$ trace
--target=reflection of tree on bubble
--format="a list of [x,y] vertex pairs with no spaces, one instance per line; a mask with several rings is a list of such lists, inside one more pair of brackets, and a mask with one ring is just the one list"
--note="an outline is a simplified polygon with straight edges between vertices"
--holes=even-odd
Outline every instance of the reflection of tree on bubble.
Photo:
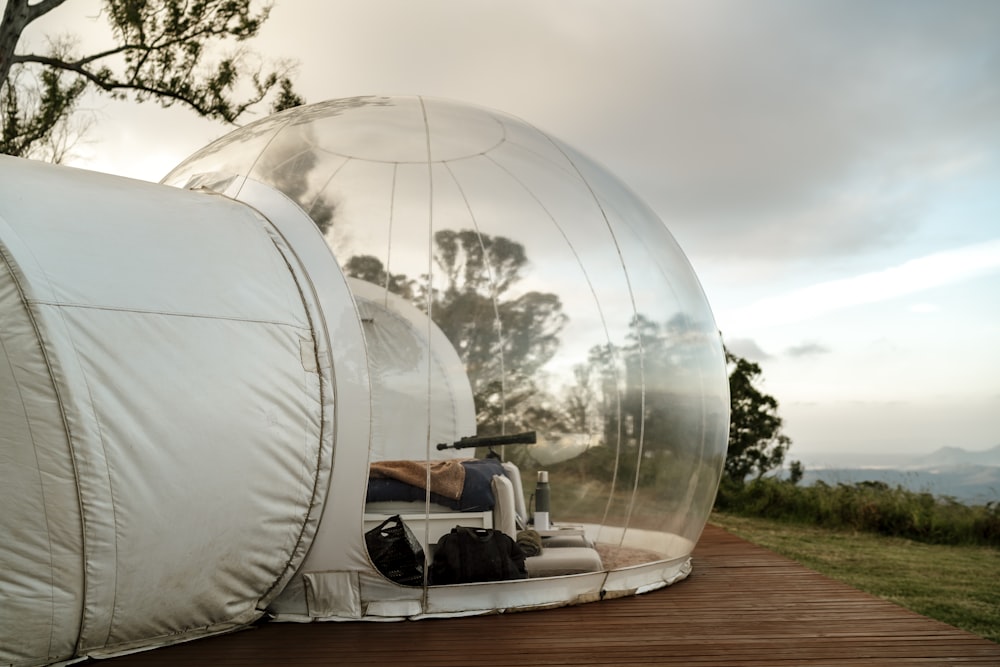
[[[537,423],[558,421],[552,408],[546,407],[537,373],[559,348],[559,333],[567,320],[559,297],[554,293],[531,291],[515,296],[508,294],[521,278],[521,270],[528,262],[523,245],[503,236],[492,236],[469,230],[441,230],[434,234],[434,261],[441,274],[435,275],[430,295],[432,319],[448,337],[465,365],[475,399],[479,432],[485,434],[536,428]],[[426,310],[428,277],[423,275],[419,281],[400,274],[388,273],[381,260],[370,255],[352,256],[344,265],[346,275],[383,286]]]
[[350,258],[344,266],[344,271],[347,275],[385,288],[389,291],[421,305],[421,301],[416,298],[414,281],[401,274],[390,274],[386,272],[382,261],[372,255],[357,255]]
[[684,442],[701,437],[708,421],[702,418],[706,407],[711,413],[724,409],[725,405],[704,405],[704,396],[691,390],[709,382],[702,375],[711,346],[706,344],[714,329],[694,321],[679,311],[665,322],[657,322],[642,314],[632,317],[625,342],[620,345],[606,343],[591,347],[587,362],[574,367],[575,384],[566,390],[564,404],[568,424],[573,431],[591,433],[593,444],[604,446],[590,448],[576,466],[587,470],[589,477],[629,486],[637,480],[640,486],[663,484],[665,480],[656,478],[687,470],[676,458],[684,453]]
[[[704,355],[713,349],[705,344],[715,328],[693,321],[681,311],[661,323],[639,313],[630,320],[627,337],[619,344],[606,343],[593,346],[586,361],[573,367],[574,382],[555,397],[549,388],[543,366],[559,351],[559,334],[567,322],[559,296],[553,293],[534,291],[514,295],[528,261],[523,245],[505,237],[480,234],[471,230],[441,230],[434,234],[434,280],[387,272],[382,260],[370,255],[354,255],[344,264],[347,275],[382,286],[427,310],[429,281],[432,285],[430,307],[433,319],[451,341],[465,366],[474,395],[479,434],[536,430],[545,444],[533,448],[508,448],[505,454],[531,470],[550,453],[556,458],[546,466],[567,475],[572,470],[583,479],[602,480],[625,493],[636,483],[643,487],[683,483],[691,462],[679,460],[689,438],[701,438],[705,427],[703,397],[690,391],[703,384]],[[556,465],[568,457],[577,460]]]

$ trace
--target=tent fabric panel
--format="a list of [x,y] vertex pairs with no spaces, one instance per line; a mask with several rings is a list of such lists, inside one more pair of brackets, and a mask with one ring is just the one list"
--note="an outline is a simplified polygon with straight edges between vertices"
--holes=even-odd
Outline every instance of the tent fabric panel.
[[359,619],[363,613],[360,596],[360,586],[356,572],[314,572],[303,574],[309,618],[334,617],[348,619]]
[[[74,474],[55,393],[35,331],[21,296],[7,249],[0,247],[0,360],[0,501],[5,529],[0,542],[0,627],[3,631],[0,653],[0,664],[35,664],[72,657],[75,647],[81,615],[82,569],[81,521]],[[0,219],[0,229],[9,232],[6,227]]]
[[424,588],[403,586],[387,579],[373,568],[370,572],[359,572],[359,586],[362,606],[365,611],[365,618],[377,617],[398,618],[404,618],[419,614],[423,610]]
[[[548,578],[543,581],[529,579],[429,587],[425,589],[414,587],[404,587],[387,580],[376,573],[363,573],[359,575],[362,602],[368,619],[412,619],[487,614],[511,610],[543,609],[599,599],[606,573],[596,572]],[[327,620],[343,620],[336,617]]]
[[[46,243],[44,232],[48,217],[25,218],[18,205],[25,200],[25,193],[39,187],[38,179],[44,180],[46,170],[56,169],[49,165],[30,165],[43,168],[39,172],[4,169],[25,161],[0,159],[0,183],[10,188],[10,196],[0,197],[0,215],[6,224],[3,230],[3,241],[10,256],[16,259],[16,276],[19,288],[37,337],[41,345],[47,379],[54,387],[60,419],[44,422],[50,427],[62,430],[68,446],[67,464],[72,468],[76,486],[76,496],[65,510],[78,512],[82,570],[80,590],[76,591],[76,603],[81,605],[81,617],[76,631],[77,651],[87,634],[105,636],[112,603],[111,586],[96,584],[113,580],[115,554],[114,531],[106,462],[102,448],[80,446],[99,441],[99,430],[91,412],[85,410],[67,411],[66,405],[87,403],[89,399],[85,381],[75,360],[71,334],[62,318],[46,319],[37,304],[51,299],[57,285],[51,281],[45,267],[39,264],[37,247]],[[43,201],[54,198],[42,196]],[[4,212],[9,209],[16,215]]]
[[[113,585],[112,613],[106,637],[85,637],[87,647],[112,646],[135,639],[173,635],[225,621],[240,625],[256,618],[258,600],[282,574],[297,542],[312,495],[319,442],[318,376],[304,371],[299,344],[308,332],[284,326],[88,309],[62,308],[73,331],[82,369],[90,387],[91,407],[100,426],[102,450],[106,451],[108,484],[113,498],[115,573],[104,585]],[[107,331],[116,331],[116,342],[110,346],[103,340]],[[190,397],[178,403],[177,395]]]
[[614,597],[624,596],[647,592],[673,584],[686,578],[692,570],[691,557],[685,556],[663,561],[609,572],[604,587],[607,596]]
[[548,578],[543,581],[530,579],[498,582],[477,583],[473,586],[467,585],[432,587],[428,589],[426,606],[422,617],[446,617],[477,611],[484,613],[493,613],[497,611],[539,609],[557,607],[600,599],[600,593],[606,573],[597,572]]
[[[334,401],[329,337],[310,328],[324,323],[315,290],[280,236],[251,208],[220,196],[189,192],[0,157],[0,222],[12,217],[18,224],[0,237],[17,245],[12,255],[29,260],[21,270],[25,296],[62,414],[46,420],[63,432],[64,452],[52,455],[77,473],[73,504],[78,541],[76,606],[81,608],[73,625],[76,655],[102,655],[224,631],[258,617],[269,598],[278,593],[304,556],[330,481]],[[7,644],[7,628],[0,626],[0,644]],[[344,302],[357,323],[349,293]],[[183,501],[183,512],[166,505]]]
[[[308,423],[309,463],[309,495],[302,507],[304,512],[297,524],[298,530],[294,544],[289,548],[284,569],[258,601],[258,610],[263,610],[277,597],[291,580],[309,551],[319,527],[320,521],[328,499],[330,479],[333,467],[336,398],[332,349],[325,312],[331,309],[324,302],[323,291],[318,290],[312,276],[313,271],[319,271],[318,260],[324,271],[343,279],[340,268],[329,254],[315,259],[307,249],[296,246],[302,243],[302,235],[311,238],[319,232],[314,223],[302,210],[295,206],[290,210],[275,211],[276,219],[260,218],[270,224],[267,230],[276,248],[281,254],[293,279],[309,322],[309,337],[300,339],[300,358],[310,384],[310,408],[315,410],[315,420]],[[357,324],[356,314],[350,302],[337,303],[337,312],[347,312],[350,320]]]
[[[673,584],[687,577],[691,570],[691,559],[687,557],[609,572],[597,572],[545,578],[543,586],[542,581],[530,579],[430,587],[426,589],[400,586],[374,573],[363,572],[355,573],[360,586],[361,606],[365,613],[361,620],[417,620],[423,618],[443,618],[512,611],[545,609],[647,592]],[[335,608],[331,601],[328,615],[322,615],[319,607],[310,610],[309,617],[315,620],[350,620],[358,617]],[[279,615],[276,620],[307,620],[290,614],[286,616]],[[329,573],[305,573],[307,579],[326,577]]]
[[93,410],[87,378],[76,355],[71,327],[59,311],[39,307],[38,303],[28,300],[44,350],[52,379],[59,397],[64,426],[68,437],[70,458],[74,469],[81,516],[83,555],[83,590],[80,596],[83,606],[76,651],[80,652],[88,647],[103,645],[109,631],[114,598],[117,553],[114,508],[108,470],[107,452],[103,445],[100,425]]
[[301,573],[316,571],[373,571],[364,544],[362,516],[366,489],[371,422],[371,399],[366,346],[357,309],[346,279],[315,224],[294,202],[272,188],[250,179],[223,193],[249,205],[267,217],[293,251],[317,297],[318,307],[325,326],[317,326],[317,338],[323,338],[329,355],[333,384],[328,396],[335,406],[331,435],[334,449],[332,465],[321,470],[326,472],[321,495],[325,498],[315,531],[298,571],[269,603],[268,613],[292,620],[308,618],[305,584]]
[[252,232],[257,216],[252,210],[220,196],[185,191],[149,183],[0,156],[0,182],[8,185],[0,202],[0,215],[7,218],[30,249],[39,274],[26,267],[37,298],[58,303],[76,303],[136,310],[263,320],[285,310],[283,292],[266,289],[246,299],[246,286],[230,280],[233,266],[253,266],[260,285],[287,280],[287,268],[267,234]]

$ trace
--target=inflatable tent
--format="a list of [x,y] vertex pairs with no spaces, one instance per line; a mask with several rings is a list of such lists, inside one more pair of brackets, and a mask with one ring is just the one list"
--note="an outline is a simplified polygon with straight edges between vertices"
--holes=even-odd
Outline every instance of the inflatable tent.
[[[481,108],[419,97],[367,97],[295,108],[235,131],[189,158],[157,185],[6,158],[0,167],[0,664],[33,665],[120,653],[232,630],[266,615],[274,620],[402,620],[550,607],[650,591],[684,578],[721,476],[728,430],[728,389],[720,336],[693,271],[662,222],[625,186],[588,158],[518,119]],[[458,533],[486,538],[518,568],[463,579],[453,558]],[[405,529],[417,578],[402,579],[374,553]]]

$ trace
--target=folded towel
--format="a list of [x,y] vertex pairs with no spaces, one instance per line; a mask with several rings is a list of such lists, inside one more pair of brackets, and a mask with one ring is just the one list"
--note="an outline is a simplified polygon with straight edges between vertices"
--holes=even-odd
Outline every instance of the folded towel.
[[426,490],[429,466],[430,470],[430,491],[453,500],[462,499],[465,476],[465,469],[458,458],[439,461],[396,460],[373,462],[370,466],[370,476],[374,478],[385,478],[394,479]]
[[542,539],[538,532],[532,529],[518,531],[516,542],[526,557],[539,556],[542,552]]

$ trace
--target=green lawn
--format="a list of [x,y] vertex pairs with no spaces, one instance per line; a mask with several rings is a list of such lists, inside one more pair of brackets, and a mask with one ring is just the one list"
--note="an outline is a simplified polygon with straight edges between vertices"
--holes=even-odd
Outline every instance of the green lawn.
[[845,532],[769,520],[714,513],[709,521],[749,541],[777,552],[825,575],[919,613],[1000,643],[1000,550],[987,547],[930,545],[903,539],[883,537],[867,533]]

